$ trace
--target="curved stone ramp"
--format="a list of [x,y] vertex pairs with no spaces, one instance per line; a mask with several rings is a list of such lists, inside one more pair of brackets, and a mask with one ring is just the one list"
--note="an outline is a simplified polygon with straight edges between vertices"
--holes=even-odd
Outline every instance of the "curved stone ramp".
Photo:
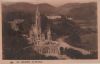
[[68,48],[69,49],[70,48],[76,50],[80,52],[84,55],[92,54],[91,53],[91,52],[84,49],[72,46],[65,42],[64,42],[63,38],[60,38],[56,40],[61,43],[59,43],[60,45],[60,47]]

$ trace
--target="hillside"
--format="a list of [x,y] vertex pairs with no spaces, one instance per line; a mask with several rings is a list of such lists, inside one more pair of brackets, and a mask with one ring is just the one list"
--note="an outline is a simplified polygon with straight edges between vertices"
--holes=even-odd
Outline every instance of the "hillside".
[[97,7],[96,3],[92,2],[90,3],[73,3],[65,4],[59,7],[58,10],[57,10],[59,14],[62,14],[73,17],[75,19],[80,19],[85,20],[96,19],[96,14],[97,8],[95,7]]
[[34,14],[35,11],[37,6],[39,6],[39,8],[40,12],[44,14],[48,13],[52,14],[50,13],[53,13],[53,10],[56,8],[53,6],[45,3],[41,4],[36,4],[38,5],[34,4],[33,4],[21,2],[22,3],[17,3],[9,5],[3,5],[3,12],[7,13],[14,12],[22,12]]

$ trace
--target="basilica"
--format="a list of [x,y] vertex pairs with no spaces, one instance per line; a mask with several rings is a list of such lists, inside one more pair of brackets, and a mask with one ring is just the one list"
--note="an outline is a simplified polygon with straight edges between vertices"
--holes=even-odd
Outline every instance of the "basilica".
[[[38,53],[46,56],[59,56],[60,54],[60,48],[59,50],[60,46],[59,48],[59,42],[55,41],[52,40],[51,31],[50,26],[48,27],[47,32],[46,34],[42,33],[41,30],[41,18],[40,13],[38,8],[37,8],[35,16],[35,24],[33,25],[32,23],[31,30],[29,32],[29,39],[28,37],[29,43],[33,44],[33,48],[32,46],[33,50],[34,50]],[[46,35],[47,37],[48,38],[45,37]]]

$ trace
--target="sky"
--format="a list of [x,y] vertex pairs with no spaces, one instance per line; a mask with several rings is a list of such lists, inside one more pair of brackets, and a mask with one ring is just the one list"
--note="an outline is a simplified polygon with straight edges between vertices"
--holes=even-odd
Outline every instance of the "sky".
[[8,2],[26,2],[35,4],[44,3],[48,3],[55,6],[59,6],[67,3],[72,3],[76,2],[76,3],[80,2],[80,3],[93,2],[98,1],[96,0],[1,0],[3,3]]

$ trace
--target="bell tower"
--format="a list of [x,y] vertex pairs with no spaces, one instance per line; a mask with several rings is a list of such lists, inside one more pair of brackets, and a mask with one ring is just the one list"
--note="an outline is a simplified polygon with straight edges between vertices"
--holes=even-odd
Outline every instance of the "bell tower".
[[47,37],[48,41],[51,41],[52,39],[51,34],[51,30],[49,25],[47,33]]
[[40,13],[38,9],[38,6],[37,6],[35,18],[35,22],[34,29],[33,28],[34,32],[33,30],[36,40],[41,40],[41,26],[40,17]]

